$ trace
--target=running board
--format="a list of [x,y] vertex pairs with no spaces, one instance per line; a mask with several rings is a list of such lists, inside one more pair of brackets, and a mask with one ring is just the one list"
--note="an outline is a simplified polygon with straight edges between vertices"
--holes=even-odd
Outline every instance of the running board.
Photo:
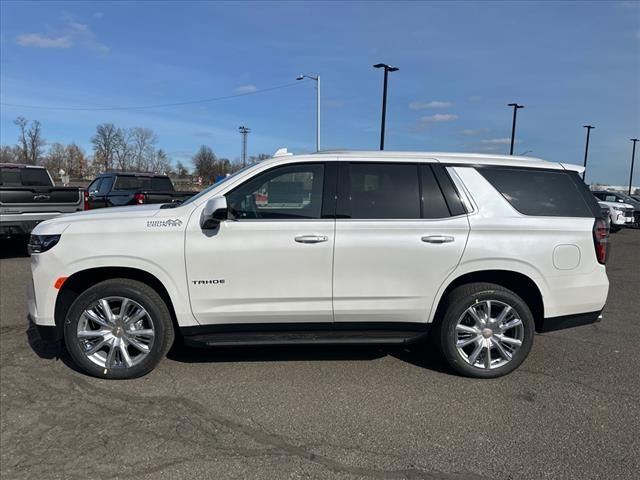
[[398,345],[416,342],[426,335],[426,331],[386,331],[376,330],[372,331],[326,331],[238,332],[219,332],[184,336],[185,345],[214,347],[229,346],[255,346],[314,345],[361,344]]

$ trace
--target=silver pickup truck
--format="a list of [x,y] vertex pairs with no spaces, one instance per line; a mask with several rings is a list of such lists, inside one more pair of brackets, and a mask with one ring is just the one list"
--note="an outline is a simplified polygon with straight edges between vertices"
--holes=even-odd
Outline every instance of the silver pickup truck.
[[28,235],[38,223],[65,213],[71,213],[84,210],[84,202],[82,190],[76,187],[56,187],[51,177],[44,167],[16,164],[0,163],[0,238],[6,238],[19,235]]

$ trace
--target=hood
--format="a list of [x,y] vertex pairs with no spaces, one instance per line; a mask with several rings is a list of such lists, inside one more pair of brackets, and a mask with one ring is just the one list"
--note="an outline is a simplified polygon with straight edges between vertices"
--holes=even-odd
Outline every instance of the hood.
[[616,202],[611,202],[599,200],[598,203],[601,205],[605,205],[609,207],[616,207],[622,209],[635,209],[632,205],[624,203]]
[[[161,204],[143,205],[106,208],[85,211],[62,215],[38,224],[32,233],[37,234],[55,234],[60,233],[70,225],[75,223],[96,221],[123,220],[141,218],[151,218],[159,213]],[[179,209],[163,210],[164,211],[175,212]]]

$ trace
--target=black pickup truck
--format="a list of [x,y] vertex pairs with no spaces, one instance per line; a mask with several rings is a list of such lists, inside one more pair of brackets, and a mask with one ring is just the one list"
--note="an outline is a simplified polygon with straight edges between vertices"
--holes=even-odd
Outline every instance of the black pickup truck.
[[20,164],[6,163],[0,163],[0,238],[5,238],[21,235],[28,235],[38,223],[65,213],[71,213],[83,210],[83,201],[82,190],[76,187],[56,187],[51,177],[45,168]]
[[89,186],[85,193],[85,209],[92,209],[142,204],[177,203],[184,201],[197,193],[189,191],[175,191],[172,183],[168,176],[148,173],[120,172],[108,172],[98,176]]

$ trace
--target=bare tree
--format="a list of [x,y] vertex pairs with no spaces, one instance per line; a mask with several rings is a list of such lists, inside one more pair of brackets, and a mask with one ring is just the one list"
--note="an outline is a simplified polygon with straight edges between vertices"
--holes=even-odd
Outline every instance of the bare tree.
[[132,169],[134,161],[134,154],[135,146],[133,141],[134,137],[131,130],[117,128],[114,154],[114,158],[116,161],[118,169],[124,171]]
[[158,149],[155,154],[153,160],[152,171],[156,173],[170,174],[171,170],[171,164],[169,159],[165,151],[161,149]]
[[38,164],[42,157],[42,148],[45,144],[42,134],[40,121],[35,120],[29,125],[28,120],[20,116],[14,122],[19,128],[20,132],[18,140],[20,152],[20,160],[22,163],[34,165]]
[[44,164],[47,169],[54,178],[60,178],[59,172],[61,169],[65,169],[67,163],[66,158],[67,151],[65,146],[60,143],[53,143],[50,147],[47,155],[45,159]]
[[178,161],[175,169],[178,177],[181,178],[185,178],[189,173],[188,169],[187,169],[181,161]]
[[18,160],[21,162],[27,164],[29,155],[28,152],[27,133],[28,121],[24,117],[20,116],[13,122],[18,126],[20,130],[20,134],[18,139],[20,156]]
[[271,155],[263,153],[254,156],[250,156],[248,161],[252,164],[258,163],[264,160],[271,158]]
[[208,184],[213,182],[215,178],[216,157],[211,148],[203,144],[194,156],[192,160],[195,174],[202,178],[203,182]]
[[17,163],[21,161],[21,151],[20,147],[16,145],[17,146],[2,145],[0,148],[0,163]]
[[112,123],[107,123],[96,126],[96,134],[92,137],[91,141],[93,145],[94,155],[94,162],[97,162],[106,171],[112,168],[116,147],[117,149],[118,137],[118,131]]
[[29,155],[27,164],[38,165],[42,157],[42,148],[46,143],[42,136],[40,121],[34,120],[27,131],[27,142]]
[[83,178],[88,169],[88,163],[85,154],[81,148],[74,143],[70,143],[66,149],[66,162],[67,160],[66,169],[68,174],[73,177]]
[[157,142],[157,137],[152,129],[137,127],[132,130],[133,154],[135,169],[141,171],[150,170],[153,165],[153,160],[155,152],[155,145]]

